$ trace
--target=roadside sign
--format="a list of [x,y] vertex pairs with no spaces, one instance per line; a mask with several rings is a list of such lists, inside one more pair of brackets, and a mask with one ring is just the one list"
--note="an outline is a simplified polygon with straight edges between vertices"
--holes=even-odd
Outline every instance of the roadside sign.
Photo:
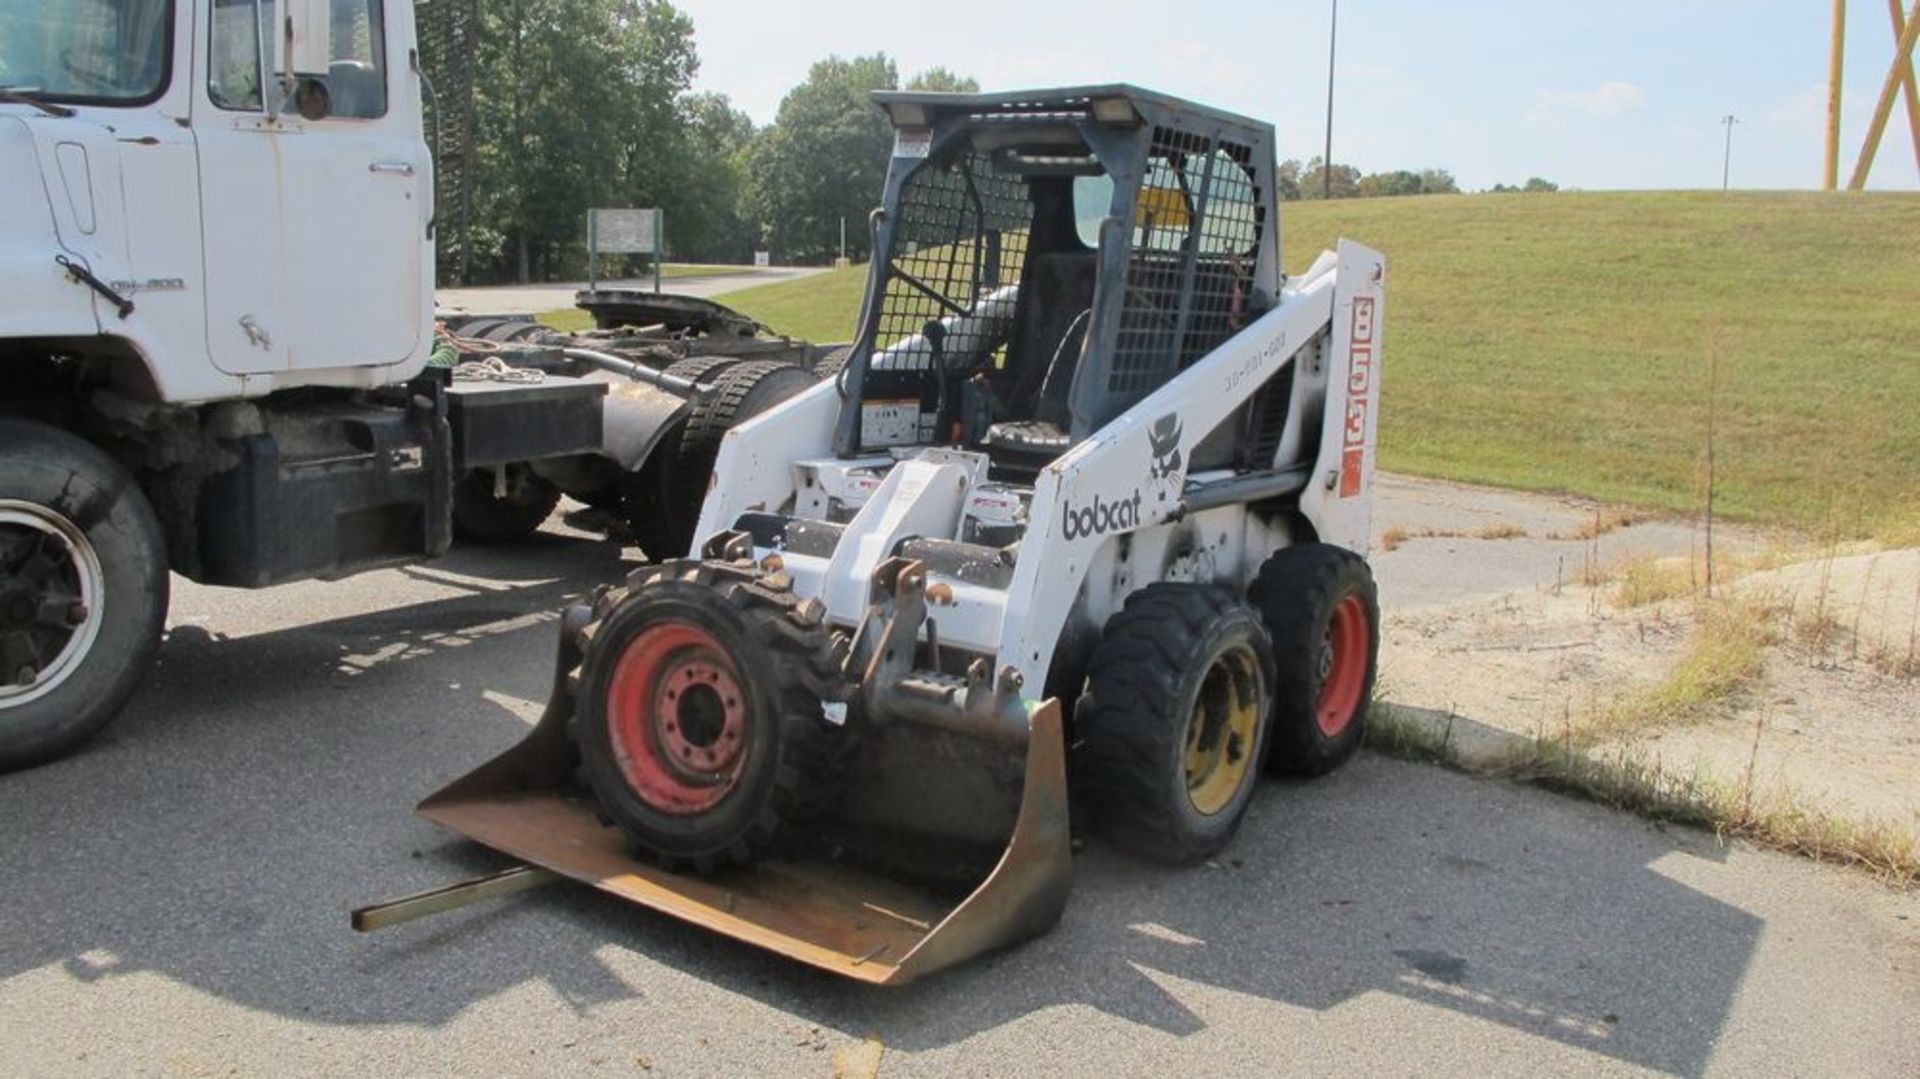
[[662,211],[658,208],[594,208],[589,210],[588,228],[589,288],[597,288],[599,255],[604,252],[610,254],[649,254],[653,272],[655,293],[661,290],[661,258],[664,235]]

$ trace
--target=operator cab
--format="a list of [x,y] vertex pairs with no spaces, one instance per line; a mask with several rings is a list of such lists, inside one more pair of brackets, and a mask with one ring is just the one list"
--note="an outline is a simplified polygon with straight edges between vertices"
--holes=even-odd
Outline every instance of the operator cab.
[[[884,209],[874,216],[874,261],[856,345],[844,377],[835,451],[844,459],[938,444],[985,452],[996,480],[1023,482],[1258,317],[1280,288],[1272,196],[1272,134],[1269,126],[1122,85],[1010,96],[909,93],[875,94],[894,125],[896,140]],[[1221,433],[1219,465],[1229,465],[1248,415],[1244,409]],[[1283,416],[1259,418],[1277,434]]]

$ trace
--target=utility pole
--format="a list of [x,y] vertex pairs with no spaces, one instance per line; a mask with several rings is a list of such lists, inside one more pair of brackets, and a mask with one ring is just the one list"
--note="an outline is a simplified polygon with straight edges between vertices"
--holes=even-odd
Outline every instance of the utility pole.
[[1337,37],[1338,0],[1332,0],[1329,40],[1327,114],[1323,160],[1323,199],[1331,199],[1332,140],[1334,99],[1334,71]]
[[1726,146],[1723,161],[1723,192],[1729,190],[1731,141],[1733,126],[1739,122],[1733,114],[1726,114],[1721,122],[1726,128]]

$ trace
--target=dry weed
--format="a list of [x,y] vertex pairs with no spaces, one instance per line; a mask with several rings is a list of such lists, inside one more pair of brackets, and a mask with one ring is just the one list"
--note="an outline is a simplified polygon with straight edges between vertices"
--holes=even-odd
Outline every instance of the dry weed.
[[1656,515],[1645,511],[1623,508],[1595,509],[1591,519],[1570,530],[1548,532],[1544,538],[1554,540],[1593,540],[1623,528],[1653,519]]
[[1528,537],[1530,533],[1523,527],[1508,522],[1478,527],[1470,530],[1444,529],[1426,529],[1412,530],[1399,526],[1390,527],[1382,533],[1381,546],[1384,551],[1394,551],[1411,539],[1466,538],[1485,540],[1502,540]]

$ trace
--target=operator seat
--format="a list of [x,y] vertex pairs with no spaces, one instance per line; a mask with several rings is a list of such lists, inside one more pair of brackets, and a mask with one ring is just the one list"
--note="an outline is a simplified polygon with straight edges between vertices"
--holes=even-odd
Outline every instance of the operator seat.
[[1071,437],[1065,426],[1071,423],[1064,403],[1065,389],[1071,385],[1074,362],[1081,352],[1091,309],[1083,309],[1059,342],[1042,381],[1034,419],[1005,421],[991,425],[984,434],[983,443],[992,466],[1013,475],[1036,474],[1071,447]]
[[1014,376],[1012,388],[1005,400],[1016,409],[1031,401],[1031,412],[989,426],[981,441],[995,470],[1011,478],[1031,477],[1071,447],[1071,415],[1067,401],[1090,321],[1093,288],[1097,270],[1097,252],[1053,252],[1032,257],[1021,290],[1033,300],[1020,306],[1009,346],[1008,369]]

